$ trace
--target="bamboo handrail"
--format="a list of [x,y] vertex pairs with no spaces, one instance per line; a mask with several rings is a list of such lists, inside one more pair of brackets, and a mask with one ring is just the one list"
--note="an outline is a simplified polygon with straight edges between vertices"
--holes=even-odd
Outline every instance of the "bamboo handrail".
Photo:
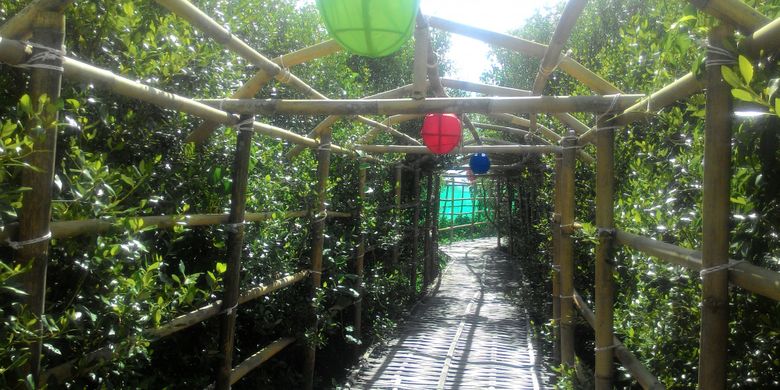
[[[616,348],[613,348],[615,356],[620,360],[623,366],[640,385],[645,389],[656,390],[662,390],[666,388],[626,347],[622,343],[617,337],[613,336],[613,342]],[[575,290],[573,294],[575,306],[578,308],[583,317],[594,330],[596,318],[593,312],[579,293]]]
[[[429,24],[435,28],[469,37],[497,46],[520,52],[538,58],[542,58],[547,46],[506,34],[499,33],[436,17],[428,17]],[[563,56],[559,68],[581,82],[597,93],[604,94],[610,94],[621,93],[616,87],[568,56]]]
[[32,22],[39,12],[46,11],[63,12],[74,0],[33,0],[32,2],[0,26],[0,36],[11,39],[18,39],[23,40],[29,38],[32,32]]
[[[93,219],[52,222],[50,227],[53,239],[64,239],[86,234],[98,234],[108,232],[116,228],[121,228],[118,224],[123,218],[107,218],[105,219]],[[206,226],[223,224],[227,223],[228,214],[185,214],[183,215],[172,215],[125,217],[124,219],[134,218],[141,220],[141,227],[155,226],[156,229],[164,229],[176,226]],[[0,227],[0,244],[5,241],[15,236],[18,228],[17,222]],[[263,212],[259,213],[245,213],[245,222],[257,222],[272,219],[277,212]],[[281,218],[285,219],[309,216],[310,210],[291,211],[281,212]],[[352,216],[352,212],[328,211],[327,218],[348,218]]]
[[[560,147],[553,145],[478,145],[474,146],[469,146],[457,147],[448,154],[492,153],[508,153],[513,154],[536,153],[560,153]],[[371,153],[395,153],[418,154],[434,154],[431,150],[424,146],[388,145],[355,145],[353,149]]]
[[[271,59],[277,65],[289,67],[321,57],[332,54],[341,50],[341,46],[334,40],[329,40]],[[272,76],[266,71],[261,69],[232,94],[230,98],[236,99],[243,98],[253,98],[270,80]],[[189,134],[185,142],[203,143],[208,137],[219,125],[219,123],[209,121],[205,121]]]
[[[616,236],[617,242],[624,245],[640,251],[646,254],[692,270],[700,271],[702,267],[702,252],[685,248],[653,239],[618,230]],[[729,281],[746,290],[780,302],[780,273],[748,263],[730,259]]]
[[[115,346],[109,345],[91,352],[79,359],[72,360],[49,369],[42,373],[41,383],[52,381],[58,384],[81,374],[73,371],[78,367],[81,372],[86,368],[93,367],[101,362],[111,360],[115,352]],[[144,333],[154,341],[158,340],[205,321],[219,314],[223,303],[219,300],[180,316],[159,327],[145,329]],[[274,281],[267,285],[261,285],[250,289],[240,295],[238,300],[239,304],[243,304],[304,280],[308,275],[309,271],[303,271]]]
[[234,384],[248,373],[262,364],[294,342],[296,338],[290,337],[283,337],[264,347],[232,369],[230,376],[230,385]]
[[431,98],[420,101],[412,99],[365,99],[320,100],[272,99],[202,99],[197,102],[213,107],[221,107],[226,110],[240,114],[264,114],[349,115],[368,114],[379,115],[445,113],[479,113],[486,114],[509,113],[570,112],[603,112],[611,109],[624,110],[641,98],[644,95],[625,94],[623,95],[506,97],[475,97]]

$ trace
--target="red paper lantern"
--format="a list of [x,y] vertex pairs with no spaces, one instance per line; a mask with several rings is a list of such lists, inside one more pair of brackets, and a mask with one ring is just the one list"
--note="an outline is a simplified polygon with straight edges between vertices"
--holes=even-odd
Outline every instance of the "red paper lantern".
[[423,142],[433,153],[440,154],[446,154],[453,150],[460,142],[462,131],[461,123],[458,117],[454,114],[445,114],[438,113],[426,115],[423,124],[421,131]]

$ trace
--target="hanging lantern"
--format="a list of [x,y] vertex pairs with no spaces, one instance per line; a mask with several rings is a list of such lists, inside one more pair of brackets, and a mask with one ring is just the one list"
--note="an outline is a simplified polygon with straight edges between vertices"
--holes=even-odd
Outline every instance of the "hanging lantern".
[[423,124],[421,131],[421,135],[423,139],[423,143],[435,154],[446,154],[453,150],[460,142],[462,129],[460,119],[454,114],[445,114],[438,113],[426,115]]
[[409,39],[414,28],[420,0],[317,0],[316,3],[323,21],[331,37],[349,51],[356,54],[371,57],[381,57],[389,55],[401,48]]
[[471,169],[474,174],[483,174],[487,173],[491,165],[490,160],[485,153],[476,153],[470,157],[469,165]]

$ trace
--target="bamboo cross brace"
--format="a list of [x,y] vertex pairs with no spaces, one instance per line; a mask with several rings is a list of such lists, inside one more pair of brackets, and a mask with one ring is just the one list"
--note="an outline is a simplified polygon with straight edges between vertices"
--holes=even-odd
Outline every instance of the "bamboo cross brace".
[[339,100],[253,99],[202,99],[197,102],[214,107],[220,107],[228,111],[243,114],[286,114],[319,115],[325,114],[336,115],[358,115],[362,114],[383,115],[406,114],[449,113],[461,114],[468,113],[495,114],[500,113],[579,112],[604,112],[610,109],[624,110],[644,95],[627,94],[625,95],[505,97],[472,97],[432,98],[421,101],[410,99],[343,99]]

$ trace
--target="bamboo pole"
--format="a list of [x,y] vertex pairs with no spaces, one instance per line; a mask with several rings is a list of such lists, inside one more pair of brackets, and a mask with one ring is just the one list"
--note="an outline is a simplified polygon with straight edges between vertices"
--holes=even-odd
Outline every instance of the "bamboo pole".
[[513,206],[514,188],[508,176],[506,180],[507,192],[507,206],[508,224],[507,222],[508,229],[507,233],[508,237],[508,253],[511,259],[513,252],[514,236],[513,221],[514,217],[513,210]]
[[[621,362],[623,366],[642,387],[647,390],[662,390],[666,387],[653,375],[644,366],[617,338],[613,336],[612,342],[614,346],[614,354]],[[596,323],[596,318],[594,314],[587,304],[578,292],[574,291],[574,303],[591,327],[595,329]]]
[[562,160],[562,155],[555,155],[555,166],[553,206],[553,212],[551,224],[552,242],[552,279],[553,329],[554,344],[553,345],[553,358],[555,363],[560,364],[561,360],[561,340],[560,325],[561,321],[560,298],[560,249],[562,236],[561,235],[561,204],[562,196],[561,192]]
[[398,265],[400,253],[400,248],[401,240],[398,236],[402,229],[400,228],[401,218],[401,205],[402,187],[401,189],[402,182],[403,166],[398,163],[395,167],[394,196],[394,237],[391,262],[392,269],[395,269]]
[[[41,383],[45,383],[59,385],[70,379],[85,374],[97,364],[117,358],[117,349],[115,345],[110,345],[89,353],[81,358],[72,360],[49,369],[41,374]],[[222,301],[218,301],[177,317],[167,323],[155,328],[150,328],[143,331],[153,342],[200,323],[220,314]],[[274,281],[267,285],[261,285],[248,290],[240,295],[238,303],[243,304],[259,298],[303,280],[309,275],[308,271],[302,271]]]
[[360,340],[362,333],[362,301],[365,291],[363,287],[364,281],[364,264],[366,235],[363,228],[364,218],[363,214],[366,201],[366,181],[367,167],[361,162],[358,173],[358,206],[356,214],[357,226],[359,233],[359,239],[355,264],[355,270],[358,280],[358,290],[360,294],[360,299],[355,303],[354,310],[354,317],[353,324],[355,333]]
[[[449,237],[449,245],[451,245],[454,240],[455,213],[454,211],[455,207],[455,200],[456,196],[455,192],[457,187],[454,184],[454,179],[449,187],[451,187],[452,191],[451,197],[450,214]],[[441,229],[444,230],[446,229]]]
[[531,96],[531,91],[487,84],[454,79],[446,78],[441,78],[441,83],[444,87],[479,93],[487,95],[502,96],[517,96],[515,97]]
[[[569,0],[564,9],[549,44],[546,49],[541,61],[539,69],[533,83],[532,91],[532,95],[541,95],[543,92],[549,77],[558,66],[559,59],[562,59],[562,51],[565,44],[568,39],[575,24],[587,3],[587,0]],[[535,132],[537,124],[537,118],[536,114],[530,114],[530,131]]]
[[758,56],[762,50],[766,53],[774,53],[780,50],[780,23],[780,18],[778,18],[769,23],[757,30],[746,39],[743,43],[747,52],[751,53],[752,56]]
[[244,243],[246,197],[248,181],[250,155],[251,151],[253,130],[252,131],[253,116],[241,116],[241,123],[238,127],[237,143],[232,175],[232,189],[230,215],[228,220],[232,229],[228,229],[227,248],[227,269],[224,277],[223,300],[221,308],[223,312],[220,319],[220,338],[219,342],[220,362],[217,372],[216,385],[217,390],[229,390],[235,339],[235,326],[237,315],[236,311],[240,290],[241,259]]
[[0,37],[0,63],[3,63],[11,65],[18,65],[24,63],[32,54],[32,48],[19,41]]
[[[51,207],[56,154],[58,113],[56,103],[60,96],[62,72],[49,68],[33,68],[30,80],[30,99],[36,112],[41,112],[40,117],[30,119],[25,127],[30,130],[28,136],[34,142],[25,162],[30,168],[22,170],[21,187],[26,187],[29,191],[24,191],[18,232],[15,244],[14,263],[23,266],[30,265],[30,269],[23,277],[23,284],[26,295],[24,299],[28,309],[37,320],[34,325],[35,339],[29,345],[30,356],[29,361],[23,368],[25,374],[29,374],[35,384],[39,386],[39,377],[42,355],[43,331],[43,317],[45,309],[48,256],[49,252]],[[62,50],[65,36],[65,18],[61,11],[38,10],[32,20],[32,41],[43,46]],[[40,61],[36,65],[58,67],[62,64],[60,58],[54,56]],[[35,47],[34,54],[43,54],[42,49]]]
[[740,0],[690,0],[690,3],[698,8],[735,27],[745,34],[749,34],[757,30],[771,21],[771,20]]
[[414,215],[412,222],[413,226],[412,233],[412,248],[410,270],[409,276],[410,280],[410,297],[413,302],[417,297],[417,273],[419,259],[418,256],[419,234],[420,204],[420,193],[421,189],[420,180],[420,169],[418,168],[414,170],[413,195],[415,200]]
[[[510,114],[494,114],[489,116],[494,119],[500,120],[526,128],[530,127],[530,120]],[[537,129],[541,131],[541,135],[551,143],[556,144],[560,143],[561,136],[543,125],[537,124]],[[595,159],[584,151],[580,149],[577,152],[577,157],[582,161],[589,164],[595,163]]]
[[[410,91],[413,85],[409,84],[395,89],[364,97],[363,99],[379,99],[403,97]],[[326,129],[330,129],[342,116],[330,115],[315,126],[315,128],[306,136],[311,137],[317,137]],[[393,123],[386,119],[379,130],[376,126],[357,141],[358,143],[365,142],[371,142],[363,140],[371,133],[378,134],[381,129],[395,135],[404,134],[399,132],[397,134],[392,131],[398,131],[389,127]],[[296,146],[287,153],[287,158],[291,159],[295,157],[303,151],[302,147]],[[358,120],[370,120],[361,116],[359,116]],[[372,121],[374,124],[379,122]],[[368,121],[363,123],[369,124]]]
[[[322,147],[318,148],[317,155],[317,175],[318,179],[316,189],[317,199],[314,207],[318,212],[312,223],[311,281],[311,296],[312,300],[311,315],[310,333],[316,334],[319,326],[314,305],[314,299],[322,284],[321,280],[322,272],[324,242],[325,220],[327,213],[327,196],[330,166],[330,149],[331,135],[330,130],[326,130],[320,136]],[[311,390],[314,386],[316,350],[316,345],[309,345],[304,362],[304,389]]]
[[[465,146],[455,148],[450,154],[494,153],[511,154],[525,154],[560,153],[560,147],[552,145],[477,145],[475,146]],[[434,154],[427,147],[423,146],[389,145],[355,145],[353,149],[373,153],[396,153],[419,154]]]
[[429,280],[432,280],[439,275],[439,238],[440,204],[441,202],[440,195],[441,176],[438,174],[434,176],[433,191],[433,210],[432,219],[431,240],[432,244],[431,253],[431,276]]
[[433,173],[429,169],[426,173],[426,205],[424,219],[424,241],[423,245],[424,249],[423,258],[423,284],[424,288],[430,284],[432,279],[431,274],[432,242],[431,238],[433,205],[431,204],[435,199],[432,194],[433,188]]
[[501,226],[500,219],[501,197],[501,179],[499,176],[495,181],[496,194],[495,195],[495,222],[497,233],[497,248],[500,252],[501,246]]
[[376,115],[411,114],[446,113],[480,113],[485,114],[512,113],[603,112],[611,109],[624,110],[644,96],[633,94],[624,95],[560,96],[502,97],[471,97],[431,98],[420,101],[412,99],[342,99],[338,100],[286,99],[202,99],[197,101],[213,107],[221,107],[228,111],[243,114],[252,114],[351,115],[371,114]]
[[418,13],[417,21],[414,33],[415,42],[414,51],[413,76],[413,84],[412,99],[423,99],[427,96],[428,82],[427,84],[428,62],[428,51],[430,43],[430,37],[428,33],[428,26],[423,16]]
[[[432,27],[473,38],[493,45],[520,52],[533,57],[542,58],[548,46],[509,35],[482,29],[436,17],[428,17],[429,23]],[[564,55],[559,65],[560,69],[586,85],[592,90],[600,94],[608,94],[621,93],[617,88],[580,64],[576,61]]]
[[24,40],[28,38],[33,34],[32,27],[38,14],[42,12],[57,12],[62,13],[74,0],[34,0],[23,9],[0,26],[0,36],[7,38]]
[[258,367],[291,344],[295,341],[295,338],[289,337],[284,337],[277,340],[260,350],[245,360],[234,368],[231,373],[230,380],[231,385],[235,383],[242,378],[252,370]]
[[[612,390],[613,368],[613,355],[612,351],[614,322],[613,317],[614,291],[613,268],[614,210],[614,129],[606,127],[600,129],[596,141],[596,223],[599,233],[599,241],[596,249],[595,282],[595,306],[596,310],[595,333],[595,353],[596,357],[595,372],[595,386],[597,390]],[[603,121],[598,121],[597,126],[604,127]]]
[[[289,67],[318,58],[332,54],[341,50],[341,46],[334,40],[328,40],[270,60],[280,66]],[[231,99],[252,98],[268,83],[272,77],[266,70],[261,69],[230,96]],[[204,142],[209,136],[221,124],[211,121],[205,121],[189,134],[184,142],[193,142],[197,144]]]
[[476,205],[476,200],[472,195],[472,199],[470,199],[472,208],[471,217],[471,227],[470,231],[471,233],[472,239],[475,237],[476,233],[475,227],[474,222],[475,224],[476,209],[477,203]]
[[563,138],[562,143],[563,150],[561,168],[561,181],[560,185],[561,193],[561,237],[559,251],[560,259],[560,299],[561,321],[561,360],[563,364],[573,367],[574,363],[574,330],[572,301],[573,291],[573,276],[574,272],[572,227],[574,223],[575,193],[574,175],[575,165],[576,136],[571,132],[568,136]]
[[[720,66],[708,66],[706,73],[706,106],[703,193],[702,216],[702,259],[704,269],[701,273],[702,277],[702,302],[699,368],[699,387],[703,389],[725,389],[727,381],[728,359],[727,352],[729,333],[728,273],[722,267],[728,264],[729,254],[729,232],[731,157],[731,131],[732,99],[729,86],[722,78]],[[709,33],[709,46],[721,48],[732,31],[724,26],[717,26]],[[707,51],[707,62],[724,60],[723,56],[711,49]]]
[[[668,262],[694,270],[698,271],[702,269],[702,253],[691,249],[684,248],[649,238],[636,235],[622,231],[617,231],[617,242]],[[780,302],[780,273],[748,263],[730,259],[729,281],[746,290]]]
[[[158,229],[165,229],[180,226],[190,227],[218,225],[228,223],[229,214],[190,214],[182,215],[144,216],[135,217],[79,220],[51,222],[50,227],[51,234],[53,239],[65,239],[88,234],[103,234],[126,229],[122,222],[127,219],[133,218],[143,227],[154,227]],[[245,213],[245,222],[259,222],[275,218],[288,219],[309,216],[309,210],[301,210],[299,211],[250,213]],[[10,238],[15,236],[18,231],[18,223],[11,223],[0,228],[0,245]],[[353,216],[351,212],[329,211],[328,218],[348,218]]]
[[246,43],[223,27],[187,0],[154,0],[159,4],[186,20],[194,27],[200,30],[205,34],[269,74],[280,82],[291,85],[302,93],[321,99],[327,98],[287,70],[281,67],[252,48]]

